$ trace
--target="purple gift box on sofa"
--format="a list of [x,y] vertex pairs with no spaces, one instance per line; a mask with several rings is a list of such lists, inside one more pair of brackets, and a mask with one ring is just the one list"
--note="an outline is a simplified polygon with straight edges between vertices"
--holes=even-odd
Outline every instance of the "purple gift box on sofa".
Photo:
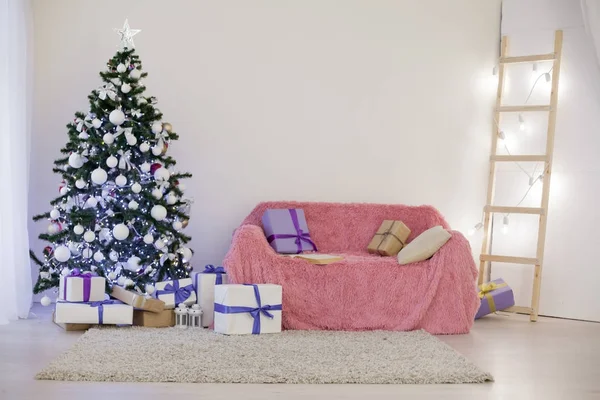
[[262,218],[263,227],[268,241],[275,251],[279,253],[290,254],[298,254],[304,251],[317,251],[316,246],[310,237],[303,209],[267,209]]
[[497,279],[479,286],[479,295],[481,302],[479,309],[475,317],[477,319],[500,310],[502,310],[515,305],[513,290],[505,283],[503,279]]

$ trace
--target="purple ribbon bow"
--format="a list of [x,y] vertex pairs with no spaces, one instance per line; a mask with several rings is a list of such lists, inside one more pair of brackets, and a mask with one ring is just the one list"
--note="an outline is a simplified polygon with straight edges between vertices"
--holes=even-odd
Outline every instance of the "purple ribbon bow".
[[296,234],[274,234],[270,235],[267,239],[269,243],[273,242],[276,239],[284,239],[295,238],[295,242],[297,246],[297,254],[300,254],[302,252],[303,248],[302,242],[305,242],[312,246],[312,250],[317,251],[317,248],[315,244],[310,238],[310,234],[307,232],[305,232],[300,228],[296,209],[289,209],[289,211],[294,227],[296,231]]
[[226,273],[223,267],[222,266],[216,267],[213,265],[211,265],[210,264],[205,266],[205,270],[201,273],[205,273],[216,274],[216,280],[215,285],[219,285],[223,284],[222,275]]
[[88,272],[82,273],[79,268],[74,268],[70,276],[66,276],[64,287],[64,292],[63,294],[64,300],[67,300],[67,292],[68,280],[75,277],[83,279],[83,302],[88,302],[90,298],[91,288],[91,283],[92,273]]
[[174,300],[176,305],[182,303],[187,300],[190,296],[193,290],[193,285],[191,284],[181,287],[179,285],[179,280],[173,280],[172,283],[167,284],[164,288],[164,290],[158,290],[156,293],[157,297],[164,294],[174,294]]
[[98,307],[98,322],[99,324],[103,324],[103,315],[104,307],[102,307],[106,304],[113,304],[116,302],[113,300],[106,300],[102,301],[92,302],[89,307]]
[[262,305],[260,294],[257,284],[244,284],[244,285],[253,287],[256,300],[258,307],[232,306],[227,306],[216,302],[214,306],[214,311],[225,314],[242,313],[249,313],[254,319],[252,334],[260,334],[261,328],[260,315],[261,313],[271,319],[275,317],[268,311],[282,310],[282,305]]

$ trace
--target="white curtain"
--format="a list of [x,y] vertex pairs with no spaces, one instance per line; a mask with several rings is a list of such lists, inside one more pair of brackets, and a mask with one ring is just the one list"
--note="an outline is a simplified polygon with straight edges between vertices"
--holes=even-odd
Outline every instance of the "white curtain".
[[594,45],[597,60],[600,64],[600,0],[581,0],[581,5],[583,18],[586,30],[592,41]]
[[31,269],[28,254],[28,198],[31,79],[31,35],[32,25],[31,6],[29,0],[0,0],[0,325],[19,318],[27,318],[32,300],[32,284]]

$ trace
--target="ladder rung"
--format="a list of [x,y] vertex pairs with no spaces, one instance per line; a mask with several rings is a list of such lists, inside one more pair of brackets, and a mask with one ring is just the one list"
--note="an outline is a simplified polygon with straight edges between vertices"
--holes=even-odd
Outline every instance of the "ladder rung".
[[525,314],[530,314],[534,311],[533,310],[531,307],[517,306],[513,306],[506,309],[500,311],[507,312],[509,312]]
[[513,214],[511,213],[520,214],[528,214],[545,215],[544,208],[517,207],[497,206],[488,205],[484,207],[486,212],[508,213]]
[[509,162],[546,162],[548,158],[544,155],[494,155],[490,157],[490,161]]
[[500,58],[500,63],[508,64],[509,63],[523,63],[528,62],[547,61],[551,61],[555,59],[555,53],[548,53],[550,54],[534,55],[524,56],[508,57],[504,57]]
[[480,257],[480,261],[500,262],[504,263],[525,264],[529,264],[534,265],[539,264],[537,258],[518,257],[491,255],[482,254]]
[[497,112],[527,112],[548,111],[552,110],[550,105],[520,105],[518,106],[501,106],[497,108]]

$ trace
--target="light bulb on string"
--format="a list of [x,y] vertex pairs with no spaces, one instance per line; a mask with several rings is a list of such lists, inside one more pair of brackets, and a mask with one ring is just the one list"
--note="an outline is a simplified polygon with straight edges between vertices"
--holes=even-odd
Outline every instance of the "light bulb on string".
[[548,73],[544,73],[545,80],[547,83],[551,82],[551,77],[550,73],[546,72]]
[[537,75],[537,72],[538,68],[537,63],[533,63],[532,68],[532,75]]
[[522,114],[519,114],[518,117],[519,125],[519,129],[522,131],[526,130],[525,129],[525,123],[524,118]]
[[480,230],[483,226],[484,225],[480,222],[473,227],[474,228],[469,229],[468,234],[468,236],[472,236],[474,235],[476,231]]
[[506,140],[506,136],[504,132],[505,131],[500,130],[500,132],[499,130],[497,134],[498,136],[498,140],[502,143],[504,143],[505,138]]
[[492,73],[494,76],[498,75],[498,65],[494,65],[492,72]]
[[507,234],[509,230],[509,219],[508,215],[505,215],[503,218],[503,223],[502,232],[503,234]]

